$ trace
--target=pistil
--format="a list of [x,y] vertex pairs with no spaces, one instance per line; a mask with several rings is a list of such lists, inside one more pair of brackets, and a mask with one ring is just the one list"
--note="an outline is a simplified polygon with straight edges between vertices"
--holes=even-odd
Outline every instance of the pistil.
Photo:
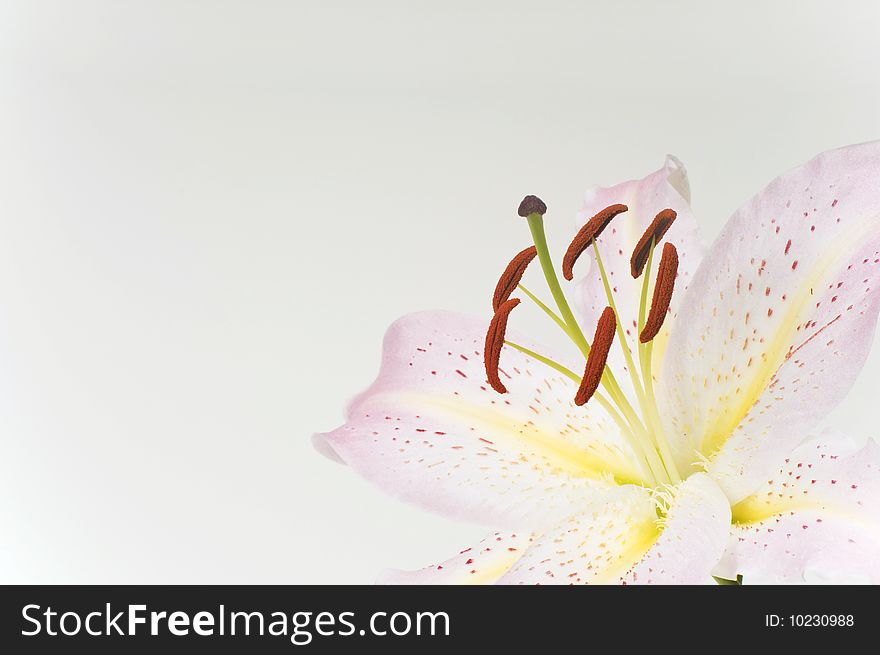
[[[526,216],[537,254],[546,282],[563,320],[568,328],[572,337],[586,358],[589,353],[590,346],[583,334],[558,281],[549,251],[544,230],[543,219],[543,213],[533,212]],[[519,213],[522,215],[522,205]]]
[[[527,220],[545,279],[560,313],[562,319],[568,329],[567,333],[581,351],[585,358],[589,357],[590,345],[583,333],[578,322],[575,318],[560,284],[553,265],[546,239],[543,222],[543,213],[546,209],[546,205],[534,196],[527,196],[520,205],[519,213],[521,217],[526,209],[543,208],[543,212],[533,211],[525,216]],[[612,372],[606,367],[602,377],[602,383],[611,397],[621,410],[635,432],[644,431],[644,427],[623,393]]]

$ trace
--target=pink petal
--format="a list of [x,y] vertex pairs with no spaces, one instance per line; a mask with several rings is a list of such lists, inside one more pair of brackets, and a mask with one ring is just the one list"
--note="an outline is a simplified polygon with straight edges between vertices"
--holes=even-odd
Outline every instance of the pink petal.
[[729,535],[730,509],[724,494],[708,476],[699,473],[691,476],[675,492],[673,505],[663,524],[658,526],[654,504],[647,490],[631,487],[624,489],[607,502],[563,521],[552,529],[533,536],[533,543],[499,582],[510,584],[694,584],[711,582],[711,572],[721,556]]
[[494,584],[520,557],[531,541],[530,535],[526,532],[493,532],[487,536],[474,546],[467,548],[441,564],[432,565],[416,571],[405,571],[393,570],[384,572],[378,580],[378,584],[407,585],[463,585]]
[[661,378],[671,433],[682,435],[681,451],[698,452],[712,459],[709,470],[734,503],[743,498],[768,476],[776,462],[797,446],[814,423],[828,413],[846,393],[863,364],[873,338],[880,294],[880,141],[827,152],[780,177],[735,213],[693,277],[679,314],[688,318],[675,324]]
[[[655,340],[655,361],[661,361],[668,333],[692,275],[702,259],[704,248],[695,219],[690,208],[690,191],[685,168],[675,157],[668,156],[663,168],[642,179],[625,182],[612,187],[596,187],[586,194],[584,206],[577,216],[578,228],[600,210],[612,204],[622,203],[628,206],[628,211],[614,218],[596,241],[610,283],[619,317],[635,362],[639,332],[636,326],[643,278],[633,279],[630,272],[630,258],[634,247],[657,213],[664,208],[673,208],[679,214],[663,241],[676,244],[679,255],[679,275],[670,307],[671,312]],[[591,246],[581,257],[574,269],[578,285],[576,299],[584,324],[584,332],[590,335],[607,304],[606,295]],[[625,360],[616,343],[609,356],[609,362],[622,386],[631,391]],[[653,264],[653,270],[647,273],[653,281],[659,259],[659,250]]]
[[365,477],[395,496],[450,516],[498,526],[517,527],[554,520],[605,493],[617,482],[638,481],[630,450],[598,403],[579,408],[572,403],[577,389],[570,379],[508,347],[501,353],[502,378],[510,392],[501,396],[487,385],[482,355],[487,319],[475,319],[448,312],[427,312],[406,316],[395,323],[386,334],[381,372],[372,386],[352,402],[345,426],[315,437],[316,447],[346,462]]
[[736,505],[733,511],[735,526],[727,551],[716,573],[729,578],[741,573],[746,583],[780,583],[803,582],[805,573],[809,570],[832,582],[849,582],[859,579],[880,583],[880,463],[880,446],[871,440],[861,450],[840,442],[828,446],[827,441],[806,444],[795,451],[756,492]]

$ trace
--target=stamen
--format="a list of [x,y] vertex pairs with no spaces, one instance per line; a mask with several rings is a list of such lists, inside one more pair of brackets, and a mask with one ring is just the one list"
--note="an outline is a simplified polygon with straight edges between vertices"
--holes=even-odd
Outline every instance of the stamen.
[[533,195],[527,195],[521,202],[518,209],[518,215],[521,217],[527,217],[532,214],[537,214],[543,216],[547,210],[546,204],[539,198]]
[[487,376],[487,380],[492,388],[500,394],[508,393],[506,388],[499,378],[499,363],[501,351],[504,343],[509,313],[521,302],[519,298],[512,298],[501,304],[495,313],[489,325],[486,336],[484,352],[484,362]]
[[655,283],[651,307],[643,329],[640,335],[640,343],[648,343],[657,335],[664,322],[670,303],[674,288],[675,279],[677,275],[678,263],[678,257],[677,250],[673,244],[667,242],[664,246]]
[[562,269],[565,279],[571,281],[573,277],[573,267],[576,261],[594,239],[598,237],[615,216],[628,210],[628,206],[621,204],[614,204],[602,210],[592,217],[578,232],[570,244],[563,258]]
[[535,246],[531,246],[518,253],[509,263],[500,277],[495,289],[492,302],[493,309],[496,313],[501,304],[508,300],[508,299],[521,280],[529,263],[537,256],[537,250]]
[[[546,281],[557,307],[564,326],[564,330],[585,357],[589,357],[590,347],[572,311],[559,282],[550,254],[545,235],[542,214],[532,213],[526,217],[533,240],[538,252],[537,256]],[[640,439],[645,435],[644,427],[616,380],[611,370],[606,370],[606,375],[602,375],[602,381],[608,392],[610,397],[617,405]],[[531,207],[521,207],[521,211],[528,211]],[[538,208],[544,207],[542,202]]]
[[575,404],[581,406],[587,403],[596,391],[602,378],[605,368],[609,351],[614,339],[616,328],[616,318],[612,307],[606,307],[599,319],[581,383],[575,397]]
[[641,276],[645,266],[647,258],[652,246],[652,240],[655,245],[659,243],[674,221],[678,214],[673,210],[668,208],[660,211],[655,217],[636,245],[631,258],[631,274],[633,278],[637,278]]
[[[631,427],[615,408],[609,400],[597,391],[593,396],[617,424],[622,434],[626,437],[637,456],[641,451],[641,446],[634,435]],[[580,384],[581,378],[571,370],[551,359],[511,341],[505,341],[504,344],[513,348],[561,373],[576,383]],[[645,479],[651,479],[653,474],[647,461],[639,460],[638,465]]]

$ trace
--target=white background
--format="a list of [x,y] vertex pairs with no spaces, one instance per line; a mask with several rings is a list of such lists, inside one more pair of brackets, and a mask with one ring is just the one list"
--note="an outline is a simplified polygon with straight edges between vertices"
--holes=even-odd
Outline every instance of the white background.
[[[585,188],[648,174],[672,151],[689,167],[695,210],[711,240],[732,211],[774,176],[828,148],[880,137],[880,2],[434,2],[49,2],[0,2],[0,582],[369,582],[385,566],[415,567],[451,555],[483,532],[478,526],[455,524],[393,500],[311,450],[309,435],[340,424],[344,402],[375,376],[383,331],[395,317],[413,310],[440,307],[485,315],[498,270],[529,238],[514,209],[525,192],[547,200],[552,246],[565,246]],[[880,349],[876,346],[855,389],[829,421],[861,438],[875,432]]]

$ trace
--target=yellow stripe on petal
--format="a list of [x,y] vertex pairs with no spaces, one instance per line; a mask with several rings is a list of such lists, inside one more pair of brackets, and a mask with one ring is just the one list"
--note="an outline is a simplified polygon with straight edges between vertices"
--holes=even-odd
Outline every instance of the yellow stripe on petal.
[[819,510],[823,508],[822,504],[811,501],[792,500],[787,498],[783,499],[763,499],[753,496],[741,501],[732,507],[732,523],[739,525],[747,525],[759,523],[775,516],[787,513],[800,511]]
[[732,509],[732,523],[742,527],[758,524],[775,517],[790,516],[797,514],[814,514],[829,519],[834,518],[853,526],[860,526],[873,532],[880,537],[880,523],[870,519],[866,513],[856,511],[838,504],[809,499],[762,499],[758,497],[752,496],[734,505]]
[[859,581],[880,582],[880,508],[876,502],[880,489],[880,448],[871,440],[861,449],[841,434],[827,431],[821,441],[807,443],[788,455],[778,470],[756,491],[733,507],[733,537],[718,569],[720,575],[727,577],[740,573],[757,583],[800,583],[809,571],[820,574],[825,581],[835,583]]
[[620,550],[615,552],[611,552],[604,556],[605,564],[602,568],[596,570],[596,574],[586,581],[590,584],[615,584],[643,558],[657,542],[662,533],[660,525],[654,520],[630,521],[630,530],[622,536],[619,544]]
[[[540,411],[536,407],[535,420],[522,418],[512,406],[494,411],[461,398],[422,394],[407,394],[403,401],[425,413],[439,413],[467,426],[471,436],[484,442],[484,446],[509,452],[513,460],[524,465],[545,467],[551,471],[560,471],[572,476],[606,481],[618,484],[642,484],[641,477],[626,453],[613,442],[617,429],[609,420],[592,418],[583,409],[552,408],[552,420],[557,421],[569,411],[578,411],[582,416],[572,416],[570,424],[561,426],[554,431],[538,424]],[[598,410],[593,409],[594,418]]]
[[751,381],[725,403],[721,403],[710,409],[722,411],[705,429],[700,445],[700,452],[709,457],[717,453],[767,389],[776,373],[785,361],[799,324],[803,323],[813,303],[814,289],[821,289],[822,280],[835,265],[848,260],[847,254],[852,252],[857,243],[868,234],[872,227],[872,220],[865,218],[830,244],[823,257],[813,264],[794,293],[788,294],[789,300],[788,309],[778,323],[775,332],[766,341],[766,348],[757,364]]
[[612,583],[635,584],[658,583],[696,584],[710,580],[710,572],[721,556],[729,537],[730,523],[730,508],[726,497],[718,486],[705,474],[698,472],[676,487],[663,492],[664,519],[659,522],[656,500],[648,490],[631,487],[621,488],[603,503],[596,503],[593,508],[568,518],[545,531],[534,535],[530,547],[499,582],[510,584],[605,584]]
[[480,585],[493,584],[499,580],[519,559],[522,555],[522,552],[518,551],[497,559],[492,566],[488,566],[479,570],[472,574],[465,570],[461,575],[460,581],[456,584],[471,585]]

